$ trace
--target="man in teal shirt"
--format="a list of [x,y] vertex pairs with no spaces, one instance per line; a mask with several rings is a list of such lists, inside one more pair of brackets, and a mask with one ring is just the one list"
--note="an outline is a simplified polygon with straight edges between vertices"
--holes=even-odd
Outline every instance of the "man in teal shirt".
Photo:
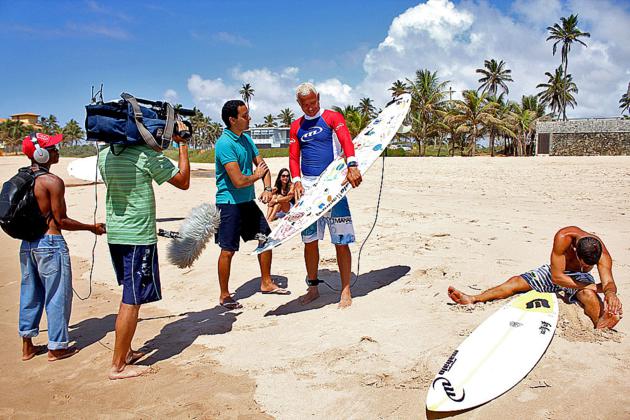
[[[154,180],[159,185],[167,182],[182,190],[188,189],[190,180],[190,170],[187,145],[181,137],[174,135],[173,139],[179,143],[179,160],[177,168],[160,152],[155,151],[147,145],[135,145],[131,146],[111,145],[100,152],[98,158],[98,166],[107,188],[106,203],[106,216],[108,241],[112,263],[119,285],[123,285],[123,294],[115,326],[116,335],[112,365],[109,374],[109,379],[122,379],[138,376],[146,372],[146,368],[130,365],[144,354],[132,350],[131,343],[136,329],[140,306],[146,303],[161,300],[161,290],[157,250],[155,197],[152,184]],[[178,122],[178,131],[186,130],[186,126]]]
[[[262,178],[265,187],[260,199],[265,205],[272,198],[271,177],[267,166],[250,137],[244,133],[249,127],[250,118],[248,108],[242,100],[232,100],[225,103],[222,109],[222,119],[227,127],[217,141],[215,149],[216,179],[216,204],[221,214],[221,222],[215,238],[221,249],[218,262],[218,272],[220,287],[220,304],[229,309],[239,309],[243,306],[231,297],[228,286],[232,259],[240,244],[240,237],[245,241],[256,239],[262,242],[271,231],[264,215],[255,202],[255,192],[254,183]],[[258,255],[261,274],[261,293],[290,294],[287,290],[281,288],[272,281],[270,273],[273,252],[268,251]],[[257,168],[253,171],[253,163]]]

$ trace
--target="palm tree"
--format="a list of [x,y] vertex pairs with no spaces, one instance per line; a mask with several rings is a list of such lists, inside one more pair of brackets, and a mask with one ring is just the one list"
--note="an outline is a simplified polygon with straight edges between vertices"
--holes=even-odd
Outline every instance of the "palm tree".
[[622,114],[627,111],[630,113],[630,84],[629,82],[627,93],[623,94],[619,102],[620,104],[619,108],[622,110]]
[[573,94],[577,94],[578,90],[577,86],[572,80],[572,76],[569,74],[565,76],[561,65],[555,71],[553,75],[549,72],[544,73],[548,78],[547,83],[541,83],[535,87],[544,89],[538,95],[544,105],[550,107],[553,115],[557,115],[558,120],[562,112],[563,120],[567,121],[566,112],[566,108],[568,104],[573,109],[576,104],[576,100]]
[[280,121],[283,127],[289,127],[294,119],[295,119],[295,115],[294,114],[290,108],[285,108],[280,111],[276,118],[279,122]]
[[510,92],[506,82],[512,82],[511,74],[511,70],[505,67],[506,63],[502,60],[498,62],[494,59],[489,60],[484,60],[484,69],[479,68],[475,70],[484,76],[478,80],[481,84],[479,90],[492,96],[497,96],[498,87],[500,87],[506,95]]
[[440,81],[437,72],[432,72],[426,69],[417,71],[415,79],[411,80],[407,79],[408,88],[412,98],[410,113],[412,121],[412,128],[410,132],[415,139],[418,145],[418,152],[421,157],[425,154],[425,147],[428,139],[436,136],[439,132],[438,121],[440,117],[439,112],[445,107],[446,86],[450,81]]
[[504,98],[504,93],[503,93],[497,97],[493,96],[487,98],[487,102],[493,105],[493,115],[497,120],[489,120],[488,128],[489,140],[489,145],[491,152],[491,156],[495,157],[495,141],[498,136],[503,135],[509,135],[513,133],[509,128],[509,115],[510,107],[508,102]]
[[253,88],[250,83],[245,83],[239,91],[241,95],[243,100],[246,104],[249,109],[249,103],[251,99],[254,95],[255,90]]
[[263,126],[266,127],[276,127],[277,125],[275,121],[275,119],[272,114],[269,114],[264,117],[264,121]]
[[590,38],[590,33],[581,31],[577,28],[578,20],[578,15],[571,14],[568,18],[562,17],[561,20],[561,25],[557,23],[547,28],[550,34],[546,40],[554,40],[553,49],[553,56],[556,52],[558,43],[562,43],[561,53],[562,59],[562,64],[564,68],[564,74],[567,74],[568,64],[568,55],[570,51],[571,44],[575,41],[587,47],[586,43],[579,39],[581,37],[585,37]]
[[500,127],[503,123],[494,116],[494,112],[497,105],[493,102],[488,102],[484,93],[480,94],[474,90],[467,90],[463,92],[463,99],[454,101],[454,113],[446,117],[453,123],[457,125],[457,132],[466,135],[470,144],[470,155],[475,156],[477,140],[482,136],[488,132],[490,125],[494,124]]
[[360,113],[364,115],[367,119],[371,120],[372,119],[377,115],[376,113],[376,109],[373,104],[373,101],[368,97],[363,97],[365,98],[361,98],[359,104],[358,109]]
[[40,121],[42,128],[43,134],[53,135],[58,133],[62,130],[55,115],[50,114],[49,117],[41,117]]
[[516,139],[516,151],[518,155],[522,156],[526,155],[526,153],[528,146],[532,141],[536,122],[539,118],[537,115],[536,111],[528,109],[517,104],[513,104],[512,111],[512,115],[515,132],[514,138]]
[[400,80],[396,80],[389,89],[392,93],[392,97],[394,98],[408,92],[408,87],[404,82]]
[[350,134],[352,138],[356,137],[369,123],[369,119],[362,113],[360,109],[352,105],[348,105],[342,108],[337,106],[333,106],[333,110],[342,114],[346,122],[346,125]]
[[74,119],[70,119],[64,127],[62,131],[64,138],[64,142],[68,142],[72,145],[77,144],[79,140],[83,139],[85,137],[85,133],[79,124]]
[[10,119],[0,124],[0,141],[5,143],[12,151],[19,149],[23,138],[27,136],[32,131],[31,127],[18,120]]

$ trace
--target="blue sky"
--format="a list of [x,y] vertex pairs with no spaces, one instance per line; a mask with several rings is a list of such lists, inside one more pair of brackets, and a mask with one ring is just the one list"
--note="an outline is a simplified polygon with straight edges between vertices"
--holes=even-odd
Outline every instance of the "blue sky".
[[616,114],[616,103],[630,80],[630,1],[595,0],[526,0],[464,1],[430,0],[426,2],[401,0],[292,2],[286,1],[127,2],[111,1],[0,1],[0,41],[2,48],[0,118],[19,112],[34,112],[44,115],[55,114],[63,124],[72,117],[82,123],[91,85],[105,84],[105,99],[114,99],[123,90],[148,99],[168,99],[188,107],[198,106],[215,119],[222,101],[238,96],[238,87],[248,81],[256,90],[251,109],[255,121],[288,106],[297,111],[291,90],[301,81],[312,80],[321,90],[325,106],[344,105],[370,95],[380,107],[388,99],[387,87],[398,78],[412,77],[415,70],[425,67],[436,71],[458,91],[477,87],[475,68],[482,66],[485,58],[504,59],[512,69],[515,81],[510,87],[512,100],[524,93],[536,93],[535,85],[545,80],[544,73],[559,65],[559,57],[551,56],[551,44],[545,42],[545,28],[569,13],[580,13],[581,28],[592,33],[588,49],[573,47],[568,67],[580,88],[579,105],[569,116],[600,116]]

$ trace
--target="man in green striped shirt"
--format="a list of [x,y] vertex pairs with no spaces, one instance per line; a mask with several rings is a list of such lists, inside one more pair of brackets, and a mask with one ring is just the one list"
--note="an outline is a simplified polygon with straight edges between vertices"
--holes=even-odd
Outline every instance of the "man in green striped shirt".
[[[112,365],[109,375],[109,379],[121,379],[138,376],[146,372],[146,369],[130,365],[144,355],[131,349],[131,343],[136,329],[140,305],[160,300],[161,296],[157,247],[155,198],[153,188],[153,180],[159,185],[167,182],[182,190],[188,189],[190,180],[190,169],[187,145],[183,139],[174,135],[173,139],[179,143],[179,160],[177,168],[160,152],[155,151],[147,145],[135,145],[131,146],[111,145],[100,152],[98,158],[98,166],[107,188],[106,203],[106,217],[108,242],[112,261],[119,285],[123,285],[123,294],[116,322],[116,337]],[[183,123],[178,122],[178,130],[187,130]]]

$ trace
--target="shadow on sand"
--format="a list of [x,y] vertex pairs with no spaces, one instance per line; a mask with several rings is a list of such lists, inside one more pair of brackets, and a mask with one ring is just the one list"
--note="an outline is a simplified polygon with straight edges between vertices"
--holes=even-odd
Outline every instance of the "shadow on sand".
[[[410,270],[409,266],[397,265],[361,274],[352,289],[352,298],[364,296],[375,290],[391,284],[406,275]],[[301,305],[298,298],[267,312],[264,316],[277,316],[284,315],[322,308],[327,305],[339,303],[339,292],[331,289],[322,284],[319,288],[320,290],[320,297],[314,301],[306,305]],[[319,278],[323,280],[335,289],[340,290],[341,285],[338,272],[325,269],[319,271]]]

